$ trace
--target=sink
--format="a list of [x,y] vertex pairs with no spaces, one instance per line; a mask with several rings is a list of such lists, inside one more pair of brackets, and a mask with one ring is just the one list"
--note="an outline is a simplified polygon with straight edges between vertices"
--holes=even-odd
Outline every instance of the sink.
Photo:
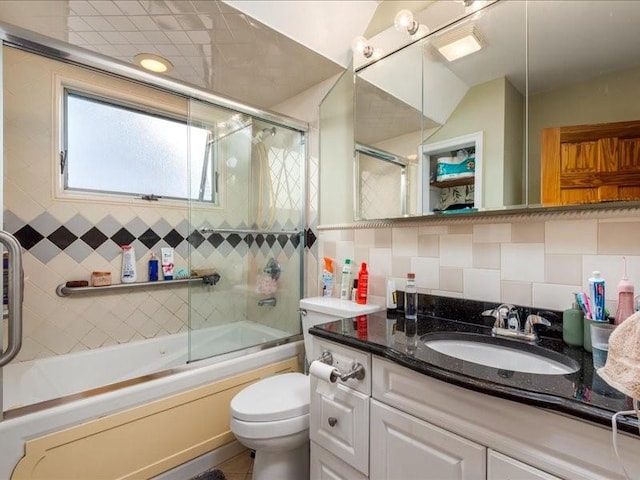
[[545,348],[512,340],[475,334],[456,332],[447,333],[430,333],[422,336],[421,340],[425,346],[442,354],[465,361],[503,370],[546,375],[563,375],[573,373],[580,369],[579,363],[567,356]]

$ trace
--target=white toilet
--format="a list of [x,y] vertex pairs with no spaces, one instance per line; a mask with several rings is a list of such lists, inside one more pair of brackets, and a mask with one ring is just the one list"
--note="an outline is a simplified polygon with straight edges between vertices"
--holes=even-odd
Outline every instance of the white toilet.
[[[231,429],[238,441],[248,448],[255,450],[255,459],[253,473],[253,480],[304,480],[309,478],[309,422],[310,382],[308,376],[298,373],[287,373],[266,378],[247,387],[234,396],[230,403],[231,415]],[[360,305],[353,302],[330,297],[314,297],[301,300],[302,318],[302,328],[306,353],[311,352],[311,337],[307,330],[313,326],[337,320],[381,311],[382,307],[374,305]]]

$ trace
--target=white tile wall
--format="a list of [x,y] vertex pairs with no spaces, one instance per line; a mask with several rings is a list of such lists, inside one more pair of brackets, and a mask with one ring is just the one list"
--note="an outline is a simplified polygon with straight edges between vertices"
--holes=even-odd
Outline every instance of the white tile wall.
[[[616,307],[616,286],[623,274],[623,256],[626,256],[628,276],[640,295],[640,256],[636,247],[640,242],[640,224],[635,217],[620,219],[610,214],[602,213],[585,219],[562,219],[562,215],[549,215],[547,220],[522,221],[472,224],[452,222],[446,225],[421,225],[409,227],[381,227],[376,232],[377,237],[384,237],[383,230],[392,230],[390,277],[395,278],[397,289],[404,289],[406,273],[412,271],[416,273],[416,282],[420,292],[449,296],[563,310],[571,306],[574,292],[588,289],[588,278],[593,270],[599,270],[606,281],[607,308],[613,313]],[[365,256],[373,255],[369,274],[383,276],[389,271],[387,248],[377,249],[370,245],[359,245],[357,239],[372,238],[372,229],[354,229],[355,249]],[[321,241],[339,236],[338,231],[321,231]],[[408,253],[413,250],[413,235],[417,235],[417,254],[406,257],[395,252]],[[617,254],[598,254],[603,248]],[[619,235],[608,235],[603,232],[613,232]]]

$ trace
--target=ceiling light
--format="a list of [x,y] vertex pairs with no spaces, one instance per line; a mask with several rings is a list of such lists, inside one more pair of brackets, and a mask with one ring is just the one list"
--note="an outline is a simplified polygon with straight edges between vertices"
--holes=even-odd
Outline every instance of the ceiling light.
[[417,32],[419,27],[419,23],[414,19],[413,13],[409,10],[403,9],[398,12],[395,17],[394,23],[396,30],[401,31],[401,32],[406,31],[409,35],[413,35]]
[[374,53],[374,48],[369,44],[367,39],[363,36],[359,36],[354,38],[351,44],[351,47],[354,53],[358,53],[362,54],[366,58],[370,58]]
[[451,62],[480,50],[484,45],[473,25],[469,24],[461,28],[448,32],[432,41],[432,44],[447,61]]
[[160,56],[152,54],[146,53],[142,53],[134,56],[134,61],[143,68],[150,71],[157,73],[164,73],[169,71],[174,68],[170,61]]

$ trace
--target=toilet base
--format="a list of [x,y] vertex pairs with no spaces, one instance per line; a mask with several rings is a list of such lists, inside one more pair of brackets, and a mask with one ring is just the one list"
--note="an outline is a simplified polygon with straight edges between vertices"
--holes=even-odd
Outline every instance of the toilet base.
[[256,450],[253,471],[253,480],[309,480],[309,442],[305,442],[302,446],[292,450],[278,451],[274,451]]

